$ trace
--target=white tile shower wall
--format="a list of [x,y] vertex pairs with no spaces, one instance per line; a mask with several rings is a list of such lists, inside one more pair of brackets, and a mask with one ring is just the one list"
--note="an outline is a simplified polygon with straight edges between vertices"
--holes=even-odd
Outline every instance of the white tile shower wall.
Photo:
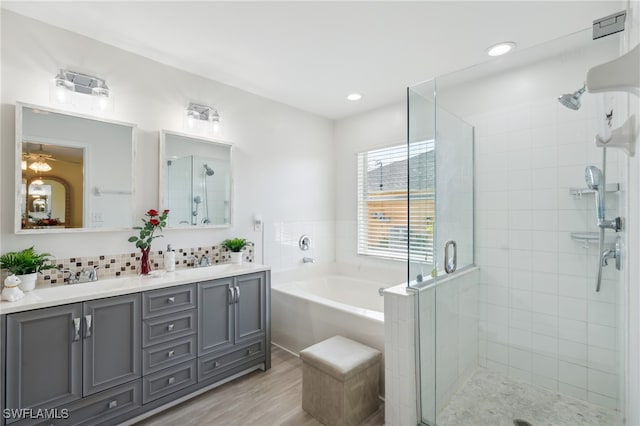
[[[432,423],[436,420],[437,415],[447,403],[452,395],[477,367],[478,353],[478,290],[479,268],[473,268],[449,277],[437,287],[424,288],[418,294],[400,285],[385,290],[385,377],[386,389],[385,420],[387,425],[402,425],[417,424],[417,415]],[[420,346],[420,370],[416,372],[416,341]],[[416,386],[420,387],[420,406],[416,405],[418,396]],[[416,306],[415,294],[420,298]],[[419,415],[415,410],[419,408],[423,409]],[[419,326],[419,339],[415,334]],[[433,369],[437,359],[438,369]],[[415,382],[420,376],[420,383]]]
[[[574,198],[569,192],[570,187],[585,188],[584,167],[590,163],[602,168],[601,151],[591,142],[596,131],[594,98],[586,95],[582,109],[576,112],[564,108],[554,101],[526,104],[506,110],[488,112],[466,119],[476,126],[476,188],[477,214],[476,264],[481,267],[479,363],[506,373],[513,378],[574,396],[597,404],[618,408],[619,394],[619,294],[618,276],[613,265],[605,268],[601,293],[595,293],[595,278],[597,271],[597,242],[587,245],[570,239],[571,232],[596,231],[593,193]],[[621,182],[620,153],[608,150],[607,177],[609,183]],[[619,193],[607,194],[607,219],[617,216]]]
[[[335,262],[335,221],[292,221],[290,222],[270,222],[265,224],[265,263],[269,265],[275,270],[284,270],[304,266],[303,257],[313,258],[314,264],[323,264]],[[309,236],[311,243],[309,250],[304,251],[299,248],[299,240],[302,235]]]
[[414,425],[419,423],[416,386],[416,357],[415,334],[416,329],[415,312],[415,293],[408,291],[405,286],[400,285],[389,289],[384,293],[385,329],[385,424],[390,426],[403,425]]

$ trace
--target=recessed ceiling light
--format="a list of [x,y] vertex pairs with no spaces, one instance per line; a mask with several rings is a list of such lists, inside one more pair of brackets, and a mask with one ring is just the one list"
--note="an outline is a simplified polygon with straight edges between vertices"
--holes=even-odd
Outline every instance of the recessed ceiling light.
[[362,97],[362,95],[358,93],[352,93],[347,96],[347,99],[350,101],[357,101],[361,99]]
[[512,50],[516,47],[516,43],[512,42],[502,42],[487,48],[487,54],[494,57],[504,55]]

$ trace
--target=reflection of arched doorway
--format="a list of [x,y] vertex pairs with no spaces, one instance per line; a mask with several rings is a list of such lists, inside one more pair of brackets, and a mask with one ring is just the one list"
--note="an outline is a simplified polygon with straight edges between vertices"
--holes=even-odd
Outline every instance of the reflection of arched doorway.
[[[28,220],[21,226],[24,228],[47,226],[81,227],[81,223],[82,212],[74,212],[71,203],[73,194],[69,183],[64,179],[57,176],[47,175],[33,176],[27,181],[26,190],[26,198],[24,202],[28,216]],[[43,181],[41,185],[32,185],[35,180]],[[42,187],[47,187],[45,192]],[[76,223],[80,217],[79,224]]]

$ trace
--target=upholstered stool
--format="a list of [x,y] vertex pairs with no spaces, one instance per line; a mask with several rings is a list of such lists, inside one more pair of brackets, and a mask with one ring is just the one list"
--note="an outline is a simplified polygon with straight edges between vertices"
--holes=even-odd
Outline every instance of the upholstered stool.
[[378,408],[379,381],[381,352],[377,350],[341,336],[336,336],[309,347],[299,353],[303,363],[303,385],[302,408],[325,425],[358,425]]

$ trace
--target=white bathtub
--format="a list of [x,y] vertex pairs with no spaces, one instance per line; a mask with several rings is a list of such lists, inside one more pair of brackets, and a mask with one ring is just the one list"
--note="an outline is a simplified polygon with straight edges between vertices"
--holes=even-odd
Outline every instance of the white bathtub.
[[[276,275],[272,277],[271,310],[271,327],[273,343],[296,354],[304,348],[336,335],[341,335],[379,350],[384,354],[384,299],[378,292],[379,287],[388,287],[389,284],[354,278],[342,275],[332,275],[314,276],[303,279],[299,277],[281,279]],[[381,370],[381,394],[384,395],[384,358]]]

